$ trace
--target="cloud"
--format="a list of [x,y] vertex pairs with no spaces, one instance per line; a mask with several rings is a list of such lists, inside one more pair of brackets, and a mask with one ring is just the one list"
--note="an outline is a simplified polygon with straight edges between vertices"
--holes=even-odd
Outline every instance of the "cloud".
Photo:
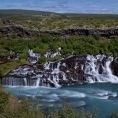
[[62,4],[63,5],[68,3],[68,1],[60,1],[62,2],[58,2],[58,4]]
[[16,5],[12,4],[8,4],[7,7],[16,7]]
[[[69,2],[67,1],[60,1],[62,2],[58,2],[54,4],[46,6],[45,8],[49,10],[57,11],[55,10],[59,9],[65,9],[69,7],[65,5]],[[51,1],[52,1],[53,0],[51,0]]]
[[26,4],[24,4],[21,6],[28,7],[30,6],[30,3]]
[[55,9],[56,8],[60,8],[65,7],[63,5],[55,4],[50,6],[44,7],[46,8]]
[[25,4],[22,4],[23,7],[32,7],[37,8],[35,7],[40,7],[40,6],[34,3],[33,4],[29,3]]
[[22,5],[19,3],[6,3],[5,6],[10,7],[18,7]]

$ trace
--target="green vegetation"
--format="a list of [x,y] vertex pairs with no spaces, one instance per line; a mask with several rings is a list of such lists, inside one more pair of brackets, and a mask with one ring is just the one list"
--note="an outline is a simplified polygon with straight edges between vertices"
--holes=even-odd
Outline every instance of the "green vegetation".
[[[41,30],[56,30],[64,28],[70,28],[74,26],[77,26],[83,28],[103,28],[117,27],[118,25],[118,15],[112,14],[63,14],[47,12],[34,11],[30,10],[0,10],[0,18],[3,19],[3,18],[7,19],[11,19],[14,23],[29,27],[29,28],[33,28]],[[0,22],[0,26],[4,26],[8,24],[2,24],[4,23]]]
[[108,118],[118,118],[118,111],[113,113],[109,115],[108,114]]
[[18,61],[10,61],[6,63],[0,64],[0,71],[2,76],[3,74],[3,76],[7,74],[9,72],[14,69],[18,66],[25,64],[27,64],[27,63],[26,59],[22,59]]
[[55,61],[61,59],[61,56],[56,56],[52,58],[47,58],[43,56],[44,57],[39,58],[38,63],[38,64],[42,65],[47,62],[51,61]]
[[[38,20],[27,20],[21,21],[23,20],[18,21],[20,20],[14,21],[18,24],[22,24],[20,25],[26,26],[31,28],[35,28],[41,30],[58,30],[64,28],[70,28],[74,27],[83,28],[103,28],[103,29],[107,28],[114,27],[118,26],[118,19],[117,21],[118,16],[116,15],[112,16],[114,15],[105,16],[101,15],[95,16],[97,15],[75,15],[71,14],[69,15],[65,14],[65,18],[64,16],[60,14],[56,14],[55,16],[55,13],[52,17],[52,15],[42,16],[44,15],[40,16],[41,15],[32,16],[34,19],[34,17]],[[99,16],[101,17],[98,17]]]
[[[5,108],[8,103],[9,95],[10,94],[6,92],[2,89],[1,82],[0,85],[0,114],[3,113],[3,112]],[[1,78],[1,77],[0,76],[0,78]]]
[[7,38],[0,38],[0,57],[1,59],[6,56],[10,55],[11,57],[15,54],[13,53],[9,54],[9,51],[12,50],[18,53],[20,53],[20,59],[19,61],[15,61],[11,60],[5,64],[3,60],[0,60],[1,65],[0,66],[0,70],[3,75],[4,75],[17,66],[21,64],[26,64],[27,62],[26,57],[27,59],[27,53],[29,49],[33,49],[35,53],[36,52],[41,53],[42,57],[40,58],[38,62],[39,64],[43,64],[48,61],[53,61],[57,60],[61,58],[60,56],[52,58],[45,58],[44,55],[49,49],[51,49],[55,51],[55,52],[59,50],[57,49],[60,47],[62,48],[61,53],[63,55],[67,56],[72,54],[73,51],[74,55],[83,54],[93,54],[104,53],[108,56],[111,52],[114,56],[118,56],[118,37],[115,38],[111,40],[107,39],[102,39],[99,35],[91,36],[92,35],[86,36],[72,36],[67,39],[63,40],[59,37],[58,36],[52,37],[51,35],[47,34],[43,34],[43,35],[36,37],[28,38],[27,40],[22,38],[17,37],[16,36],[14,40],[14,35],[12,38],[11,36]]

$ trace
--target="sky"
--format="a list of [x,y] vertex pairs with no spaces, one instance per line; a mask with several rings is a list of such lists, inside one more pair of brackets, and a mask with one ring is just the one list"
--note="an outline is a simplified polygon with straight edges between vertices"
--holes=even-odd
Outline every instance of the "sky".
[[1,0],[0,5],[0,9],[24,9],[28,10],[45,11],[61,13],[93,13],[110,14],[118,14],[118,0]]

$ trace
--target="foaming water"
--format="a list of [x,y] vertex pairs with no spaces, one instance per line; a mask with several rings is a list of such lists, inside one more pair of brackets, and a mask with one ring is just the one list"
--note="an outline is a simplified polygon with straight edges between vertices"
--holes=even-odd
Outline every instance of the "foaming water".
[[66,91],[66,92],[63,93],[65,94],[60,94],[60,96],[66,96],[76,98],[85,98],[86,94],[85,93],[77,92],[70,91]]
[[[118,91],[118,86],[117,84],[103,83],[101,84],[93,84],[81,85],[65,86],[57,89],[44,87],[22,87],[4,87],[4,88],[13,94],[18,97],[20,96],[19,93],[21,93],[25,96],[28,97],[32,97],[39,101],[39,106],[51,107],[55,106],[60,107],[62,107],[62,102],[65,100],[76,107],[79,111],[80,109],[80,107],[83,106],[85,110],[89,110],[93,108],[94,106],[98,108],[99,110],[99,116],[101,116],[105,118],[107,118],[107,115],[118,110],[118,94],[117,89]],[[107,106],[107,110],[106,108]]]

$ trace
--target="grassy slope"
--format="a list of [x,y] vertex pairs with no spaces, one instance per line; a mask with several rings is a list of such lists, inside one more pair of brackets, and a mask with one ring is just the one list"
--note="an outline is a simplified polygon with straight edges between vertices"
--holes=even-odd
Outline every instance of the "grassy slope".
[[19,61],[12,61],[2,64],[0,64],[0,71],[4,77],[4,75],[5,75],[11,70],[15,69],[16,67],[17,66],[25,64],[27,64],[27,61],[24,59],[23,59]]

